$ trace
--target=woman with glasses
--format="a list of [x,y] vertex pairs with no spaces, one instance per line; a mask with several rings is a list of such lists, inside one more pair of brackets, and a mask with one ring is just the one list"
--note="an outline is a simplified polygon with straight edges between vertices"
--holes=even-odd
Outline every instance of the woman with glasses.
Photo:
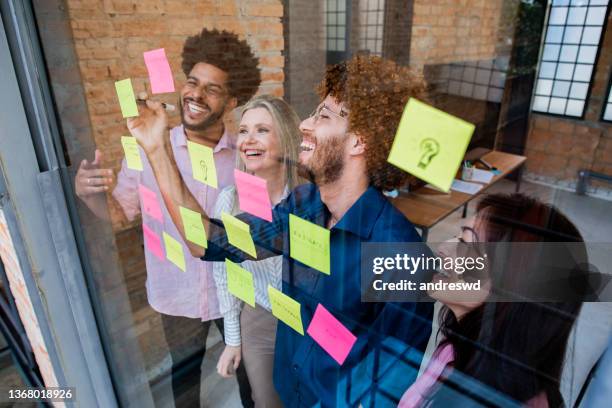
[[[538,266],[544,264],[540,254],[519,256],[516,252],[510,256],[504,256],[504,274],[500,276],[490,268],[484,272],[476,270],[458,275],[452,271],[438,274],[433,281],[440,282],[481,281],[480,290],[470,291],[469,295],[451,290],[431,291],[430,295],[443,304],[440,313],[440,333],[442,338],[424,372],[405,393],[399,404],[400,408],[416,407],[473,406],[480,392],[473,384],[478,384],[501,393],[504,397],[530,407],[558,407],[563,405],[559,385],[568,337],[582,304],[578,295],[566,302],[539,302],[520,296],[513,302],[508,293],[524,293],[523,288],[539,279],[532,274],[551,274]],[[520,194],[507,195],[489,195],[479,202],[476,215],[463,226],[454,251],[442,250],[440,256],[483,256],[492,251],[499,257],[500,248],[509,248],[518,245],[506,243],[528,243],[527,252],[545,242],[570,243],[578,259],[586,261],[586,250],[581,235],[573,224],[554,207]],[[456,388],[467,385],[468,378],[471,385],[462,390]]]
[[[272,377],[276,328],[277,321],[270,312],[271,308],[267,293],[268,284],[280,290],[282,271],[282,255],[258,261],[244,261],[241,266],[253,274],[256,308],[244,303],[228,292],[226,265],[220,261],[215,263],[214,274],[221,311],[224,321],[226,346],[217,364],[218,373],[225,378],[231,376],[243,358],[256,407],[282,407],[280,400],[274,388]],[[298,128],[299,119],[293,109],[281,99],[271,96],[263,95],[254,98],[244,106],[238,132],[237,147],[237,169],[256,176],[266,181],[272,207],[284,199],[297,184],[299,179],[295,165],[301,138]],[[221,192],[215,206],[214,216],[220,219],[222,213],[236,214],[240,213],[236,186],[229,186]]]

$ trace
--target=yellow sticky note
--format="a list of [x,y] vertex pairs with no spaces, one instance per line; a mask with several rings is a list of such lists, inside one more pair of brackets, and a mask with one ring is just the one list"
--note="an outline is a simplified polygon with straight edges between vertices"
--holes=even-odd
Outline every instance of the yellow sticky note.
[[317,270],[328,275],[330,274],[330,232],[329,230],[311,222],[305,220],[292,214],[289,214],[290,248],[290,256],[295,259]]
[[180,213],[185,233],[186,239],[202,247],[207,248],[207,236],[202,221],[200,213],[181,206],[179,206]]
[[229,243],[247,253],[256,259],[257,256],[255,246],[250,233],[250,228],[248,224],[233,216],[225,212],[222,212],[222,219],[228,238]]
[[143,166],[137,141],[134,137],[128,136],[122,136],[121,141],[123,148],[128,168],[139,171],[143,171]]
[[301,316],[301,304],[290,297],[284,294],[280,291],[269,285],[268,288],[268,293],[273,315],[302,335],[304,335],[303,326]]
[[132,86],[131,79],[126,79],[115,82],[116,91],[119,101],[123,117],[126,118],[132,117],[139,116],[138,109],[135,96],[133,90]]
[[181,269],[184,273],[186,269],[185,263],[185,259],[181,243],[165,232],[163,232],[163,237],[165,248],[166,255],[167,259],[177,266],[180,270]]
[[405,108],[388,158],[388,162],[446,192],[450,189],[451,184],[455,177],[475,128],[472,124],[428,105],[411,97]]
[[253,280],[253,276],[250,272],[226,258],[226,267],[228,291],[235,296],[251,306],[251,307],[255,307],[255,289]]
[[189,141],[187,142],[192,168],[193,178],[212,187],[217,188],[217,174],[213,155],[213,151],[210,147]]

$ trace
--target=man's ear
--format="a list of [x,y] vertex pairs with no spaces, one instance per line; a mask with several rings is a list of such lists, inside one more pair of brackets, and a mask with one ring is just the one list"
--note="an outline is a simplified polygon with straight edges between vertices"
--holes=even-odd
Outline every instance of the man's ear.
[[349,155],[363,155],[365,152],[365,143],[363,137],[357,133],[351,132],[349,135]]

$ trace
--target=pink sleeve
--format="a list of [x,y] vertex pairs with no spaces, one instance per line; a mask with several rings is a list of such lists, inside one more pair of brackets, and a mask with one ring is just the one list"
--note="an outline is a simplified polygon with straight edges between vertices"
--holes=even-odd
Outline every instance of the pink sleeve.
[[139,171],[130,169],[127,166],[125,157],[122,161],[121,169],[117,177],[117,184],[112,194],[115,199],[121,206],[127,219],[132,222],[136,216],[140,214],[140,203],[138,189],[139,180],[140,178]]
[[526,407],[531,408],[549,408],[548,399],[546,393],[543,391],[538,394],[525,403]]

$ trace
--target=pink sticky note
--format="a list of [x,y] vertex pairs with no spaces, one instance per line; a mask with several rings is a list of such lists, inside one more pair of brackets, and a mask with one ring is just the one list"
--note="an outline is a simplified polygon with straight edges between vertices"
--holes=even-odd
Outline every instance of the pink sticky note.
[[335,360],[341,365],[343,364],[357,339],[352,333],[325,308],[319,303],[312,320],[306,332]]
[[155,192],[149,189],[141,184],[139,184],[139,192],[142,206],[144,213],[156,219],[161,222],[163,222],[163,218],[162,211],[156,196]]
[[151,85],[151,89],[153,94],[175,92],[173,77],[164,49],[161,48],[145,52],[144,53],[144,59],[149,75]]
[[239,198],[240,209],[245,212],[249,213],[268,221],[272,221],[272,215],[270,199],[267,188],[267,184],[265,180],[236,169],[234,171],[236,186]]
[[146,248],[162,261],[166,260],[165,259],[164,253],[162,245],[161,240],[157,234],[150,228],[145,224],[142,225],[144,235],[144,239]]

